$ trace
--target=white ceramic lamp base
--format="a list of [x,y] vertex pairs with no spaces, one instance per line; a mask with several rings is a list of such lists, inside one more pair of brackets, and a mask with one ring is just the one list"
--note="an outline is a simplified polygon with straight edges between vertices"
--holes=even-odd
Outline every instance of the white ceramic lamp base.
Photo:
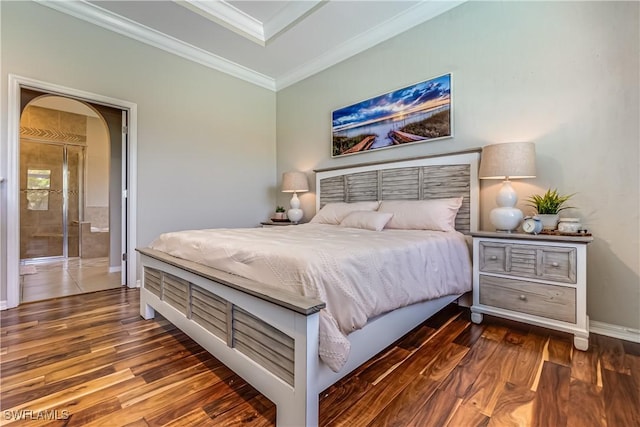
[[517,194],[511,185],[511,181],[505,180],[497,195],[496,200],[498,207],[493,209],[490,214],[490,221],[498,231],[505,231],[510,232],[516,230],[522,221],[523,217],[522,211],[514,207],[518,201]]
[[287,216],[290,221],[294,223],[298,223],[302,218],[303,217],[303,213],[302,209],[289,209],[287,212]]
[[304,213],[302,209],[300,209],[300,202],[298,196],[294,191],[292,198],[290,202],[291,209],[287,210],[287,216],[290,221],[294,223],[298,223],[302,218]]
[[522,211],[516,208],[508,207],[499,207],[493,209],[490,213],[490,221],[495,227],[497,231],[513,231],[517,229],[523,219]]

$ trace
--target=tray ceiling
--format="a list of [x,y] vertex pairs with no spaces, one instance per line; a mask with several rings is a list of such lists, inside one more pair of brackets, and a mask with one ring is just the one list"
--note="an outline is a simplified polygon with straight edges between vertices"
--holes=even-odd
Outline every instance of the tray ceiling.
[[226,1],[204,0],[156,1],[56,1],[36,0],[41,4],[55,9],[218,70],[273,90],[281,89],[316,73],[434,17],[464,2],[464,0],[449,1],[427,0],[420,1],[316,0],[294,1]]

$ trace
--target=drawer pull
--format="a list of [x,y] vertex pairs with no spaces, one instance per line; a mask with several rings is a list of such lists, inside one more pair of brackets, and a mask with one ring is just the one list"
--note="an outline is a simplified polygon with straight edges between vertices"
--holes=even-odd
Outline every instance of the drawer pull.
[[492,255],[491,257],[490,255],[490,260],[494,261],[497,260],[497,256],[496,255]]
[[523,301],[526,301],[527,299],[527,298],[524,294],[520,294],[522,295],[519,295],[519,299]]
[[551,263],[552,267],[557,267],[555,268],[559,267],[559,263],[557,262],[553,262]]

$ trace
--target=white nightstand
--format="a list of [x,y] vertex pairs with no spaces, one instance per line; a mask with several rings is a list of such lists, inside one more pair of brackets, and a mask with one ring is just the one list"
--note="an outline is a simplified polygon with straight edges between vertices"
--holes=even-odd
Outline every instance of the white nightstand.
[[586,313],[586,260],[587,245],[594,239],[588,236],[534,235],[517,233],[473,232],[473,301],[471,318],[474,323],[481,323],[484,313],[566,332],[574,334],[574,346],[580,350],[587,350],[589,343],[588,317]]

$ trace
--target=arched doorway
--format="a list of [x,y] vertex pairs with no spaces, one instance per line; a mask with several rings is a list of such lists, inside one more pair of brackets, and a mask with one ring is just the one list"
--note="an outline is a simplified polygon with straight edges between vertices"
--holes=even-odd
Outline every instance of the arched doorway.
[[[138,286],[137,273],[137,258],[135,254],[137,227],[137,105],[129,101],[16,75],[10,73],[8,89],[7,136],[8,142],[7,153],[7,176],[0,178],[6,188],[6,238],[2,237],[7,246],[0,246],[2,265],[6,282],[1,285],[6,291],[6,300],[0,300],[0,309],[12,308],[20,305],[20,277],[19,273],[20,261],[20,178],[19,174],[20,152],[20,116],[23,109],[33,98],[45,94],[59,95],[89,103],[106,118],[112,140],[111,148],[119,147],[118,157],[112,161],[110,175],[115,176],[119,172],[121,177],[119,188],[110,186],[110,210],[117,206],[121,209],[121,222],[117,231],[120,236],[120,247],[110,243],[110,250],[116,253],[110,254],[110,258],[119,262],[117,269],[121,269],[122,284],[132,288]],[[110,224],[111,237],[117,234],[114,225]]]
[[109,209],[109,188],[112,180],[119,191],[119,175],[110,180],[110,161],[111,155],[109,130],[104,117],[88,103],[56,95],[30,92],[25,98],[31,98],[22,111],[20,122],[20,269],[21,301],[26,302],[116,287],[121,285],[119,270],[110,269],[109,248],[112,241],[119,245],[119,238],[111,239],[111,224],[120,223],[120,209]]

